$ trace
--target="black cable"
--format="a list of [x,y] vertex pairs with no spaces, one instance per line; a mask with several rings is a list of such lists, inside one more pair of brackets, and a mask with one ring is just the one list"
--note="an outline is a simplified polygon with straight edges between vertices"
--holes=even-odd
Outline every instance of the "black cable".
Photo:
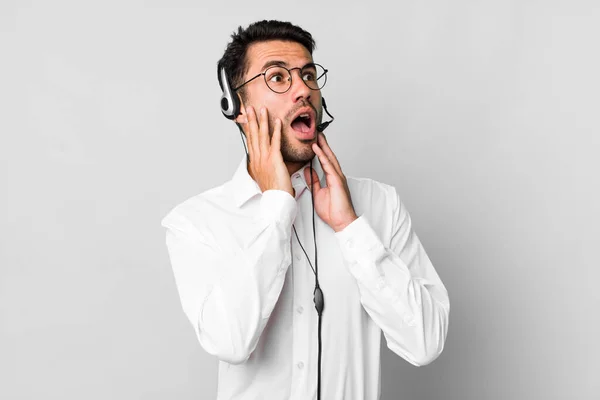
[[292,225],[295,235],[299,244],[307,259],[312,270],[315,275],[315,286],[314,299],[315,305],[318,315],[318,366],[317,389],[317,400],[320,400],[321,388],[322,339],[322,312],[324,308],[324,301],[322,291],[319,284],[318,277],[318,263],[316,239],[315,212],[313,191],[312,184],[312,159],[310,165],[310,186],[312,209],[312,214],[313,236],[315,257],[314,255],[315,265],[314,269],[307,253],[301,243],[294,225]]
[[321,365],[322,343],[321,335],[322,317],[322,313],[319,313],[318,316],[318,371],[317,394],[317,400],[320,400],[321,396],[320,397],[321,391]]
[[322,347],[322,337],[321,333],[322,321],[322,314],[324,303],[321,289],[320,288],[318,277],[318,264],[316,238],[315,217],[314,197],[313,193],[312,160],[311,158],[310,165],[310,188],[313,213],[312,217],[315,261],[315,279],[316,283],[315,292],[315,304],[318,315],[318,370],[317,393],[317,400],[320,400],[321,388],[321,369]]
[[296,229],[294,225],[292,225],[295,235],[299,244],[305,255],[314,274],[316,275],[316,272],[306,252],[299,239]]
[[[318,265],[316,237],[315,212],[312,179],[312,158],[310,164],[310,186],[312,209],[313,241],[314,239],[314,254],[315,266],[314,268],[306,252],[299,239],[295,226],[292,225],[295,235],[300,246],[304,253],[315,276],[315,284],[314,299],[315,305],[318,315],[318,366],[317,389],[317,400],[321,400],[321,371],[322,349],[322,312],[324,308],[324,300],[318,279]],[[247,164],[249,161],[249,156],[243,135],[243,131],[240,125],[236,123],[239,129],[241,138],[247,158]],[[326,109],[325,110],[328,115],[333,118]],[[332,121],[330,121],[324,126],[326,126]]]
[[239,130],[240,135],[244,148],[245,153],[247,157],[247,164],[250,162],[249,155],[247,148],[246,143],[244,140],[244,135],[243,130],[240,124],[236,122],[236,124]]
[[[312,219],[313,231],[315,268],[313,268],[312,263],[300,241],[294,225],[292,225],[298,242],[304,253],[315,276],[315,287],[313,300],[318,314],[318,366],[317,389],[317,400],[321,400],[321,372],[322,350],[322,314],[324,307],[324,299],[322,291],[319,284],[318,275],[318,263],[316,239],[315,213],[313,189],[312,168],[312,158],[310,164],[310,186],[312,209]],[[322,105],[324,110],[331,120],[318,125],[316,129],[322,133],[335,118],[328,112],[324,97],[322,99]],[[248,165],[250,161],[248,149],[244,140],[244,135],[243,130],[240,124],[236,122],[245,151]]]

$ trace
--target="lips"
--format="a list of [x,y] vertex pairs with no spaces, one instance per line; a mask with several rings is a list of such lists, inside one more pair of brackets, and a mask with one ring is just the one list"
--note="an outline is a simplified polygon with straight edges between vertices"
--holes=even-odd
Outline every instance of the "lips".
[[296,112],[293,116],[290,125],[291,129],[295,132],[298,137],[304,139],[311,139],[314,137],[315,129],[315,119],[316,121],[315,113],[312,108],[308,107],[303,107]]

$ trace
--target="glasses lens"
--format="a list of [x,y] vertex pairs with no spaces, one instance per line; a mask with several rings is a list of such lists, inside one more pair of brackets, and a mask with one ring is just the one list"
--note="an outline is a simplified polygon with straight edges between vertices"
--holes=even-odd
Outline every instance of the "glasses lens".
[[289,88],[291,84],[291,77],[289,71],[286,69],[278,66],[274,66],[269,68],[265,71],[265,80],[267,84],[271,90],[278,93],[282,93],[286,92]]
[[[284,93],[288,91],[291,85],[292,79],[290,71],[285,68],[278,66],[273,66],[266,69],[264,77],[266,82],[271,90],[277,93]],[[327,72],[323,67],[317,64],[309,64],[300,71],[300,75],[304,83],[310,88],[314,90],[319,90],[324,86],[327,80]]]
[[303,80],[308,87],[315,90],[321,89],[325,84],[327,80],[326,70],[321,66],[317,64],[312,64],[307,66],[302,69],[301,74]]

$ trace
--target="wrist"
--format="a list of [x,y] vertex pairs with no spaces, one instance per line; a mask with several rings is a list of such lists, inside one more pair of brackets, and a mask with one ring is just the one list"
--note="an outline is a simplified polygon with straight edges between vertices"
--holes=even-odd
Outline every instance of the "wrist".
[[343,230],[349,225],[357,219],[359,218],[354,214],[348,218],[342,223],[341,223],[331,227],[336,233],[341,231]]
[[278,190],[286,192],[290,194],[294,197],[294,190],[292,185],[282,185],[277,182],[270,183],[261,185],[261,184],[257,182],[260,189],[263,193],[269,190]]

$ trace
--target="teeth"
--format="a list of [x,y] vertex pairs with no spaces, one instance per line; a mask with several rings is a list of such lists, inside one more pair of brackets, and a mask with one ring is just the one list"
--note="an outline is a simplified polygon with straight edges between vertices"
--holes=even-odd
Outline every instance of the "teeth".
[[301,114],[299,117],[307,118],[308,116],[308,114]]

